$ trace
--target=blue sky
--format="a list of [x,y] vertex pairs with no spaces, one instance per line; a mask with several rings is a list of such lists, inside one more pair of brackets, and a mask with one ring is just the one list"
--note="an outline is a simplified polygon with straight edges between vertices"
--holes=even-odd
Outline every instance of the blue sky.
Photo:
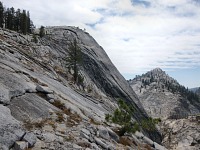
[[78,26],[83,29],[85,28],[97,41],[105,50],[113,62],[126,79],[133,78],[137,75],[144,73],[152,69],[159,67],[187,87],[195,87],[200,86],[200,12],[200,0],[101,0],[97,1],[91,0],[37,0],[3,0],[4,5],[9,7],[13,6],[16,8],[24,8],[30,11],[32,19],[37,26],[43,25],[47,26],[58,25],[63,25]]

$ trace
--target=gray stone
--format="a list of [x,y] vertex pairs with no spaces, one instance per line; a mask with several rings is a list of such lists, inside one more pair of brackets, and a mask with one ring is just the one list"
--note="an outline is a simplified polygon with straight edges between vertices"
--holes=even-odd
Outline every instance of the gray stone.
[[136,130],[135,135],[138,139],[142,139],[144,137],[143,133],[137,131]]
[[37,137],[33,134],[35,133],[29,132],[28,133],[27,132],[23,138],[24,141],[28,142],[28,147],[33,147],[37,140]]
[[52,94],[53,92],[53,91],[49,89],[49,87],[37,85],[36,88],[37,91],[40,92],[48,94]]
[[54,128],[50,125],[45,125],[42,127],[43,131],[51,132],[54,132]]
[[3,145],[0,144],[0,150],[9,150],[9,148],[7,146]]
[[56,129],[56,131],[63,133],[65,133],[67,129],[65,124],[57,124]]
[[85,138],[89,140],[91,138],[89,136],[82,132],[81,131],[80,136],[83,138]]
[[39,96],[35,93],[27,93],[24,95],[19,97],[13,98],[11,103],[10,103],[9,107],[12,113],[15,118],[21,121],[26,120],[30,120],[30,118],[32,119],[47,118],[49,115],[49,109],[56,111],[59,109],[49,103],[44,99]]
[[142,140],[141,142],[135,135],[132,135],[133,140],[138,144],[141,144]]
[[22,137],[24,132],[22,129],[21,124],[16,119],[11,116],[10,110],[6,107],[0,104],[0,145],[4,145],[4,147],[8,147],[8,148],[12,146],[12,144],[13,146],[15,141],[19,141]]
[[7,104],[11,103],[10,102],[9,90],[7,89],[0,83],[0,103]]
[[55,100],[54,99],[50,99],[49,101],[51,104],[55,102]]
[[100,139],[96,137],[94,137],[94,139],[97,145],[100,145],[102,148],[107,149],[108,147],[109,146]]
[[55,132],[55,135],[60,136],[65,138],[69,136],[68,135],[57,132]]
[[14,146],[13,150],[24,150],[28,149],[28,143],[24,141],[16,141]]
[[47,132],[48,133],[43,133],[42,135],[44,139],[44,141],[49,143],[55,141],[56,137],[55,134]]
[[30,149],[32,150],[36,150],[45,149],[46,147],[46,146],[45,142],[38,139],[37,140],[33,148]]
[[95,137],[91,136],[90,135],[89,140],[92,144],[94,142],[94,138]]
[[99,131],[98,129],[99,133],[99,136],[104,139],[108,140],[110,137],[107,129],[103,126],[100,126],[98,127]]
[[56,140],[54,140],[60,144],[63,144],[64,142],[64,138],[61,136],[56,136]]
[[150,139],[148,137],[144,136],[143,138],[144,142],[151,146],[151,148],[154,144],[154,142]]
[[158,143],[154,142],[154,144],[155,150],[168,150],[163,146],[159,145]]
[[82,149],[82,147],[77,145],[78,144],[73,144],[73,148],[76,149]]
[[119,141],[119,136],[109,128],[107,128],[107,130],[111,138],[117,142]]
[[15,74],[11,74],[8,70],[0,68],[0,76],[1,80],[0,87],[0,102],[9,104],[10,98],[23,95],[26,91],[27,87],[28,89],[29,87],[26,81],[26,80],[19,76]]
[[91,143],[91,148],[95,150],[100,150],[100,149],[95,143]]
[[84,128],[82,128],[81,131],[82,132],[87,135],[90,135],[90,131]]
[[55,98],[54,94],[47,94],[47,98],[48,100],[55,99]]

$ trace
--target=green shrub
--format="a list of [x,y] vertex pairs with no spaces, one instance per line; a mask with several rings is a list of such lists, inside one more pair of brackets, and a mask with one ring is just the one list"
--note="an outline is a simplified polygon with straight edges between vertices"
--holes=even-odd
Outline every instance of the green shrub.
[[118,104],[119,106],[120,107],[115,110],[113,115],[107,114],[105,115],[105,119],[106,121],[115,123],[121,125],[122,127],[119,132],[120,137],[121,136],[125,134],[124,133],[128,132],[129,133],[133,133],[138,130],[139,130],[139,125],[135,122],[132,121],[131,118],[133,111],[134,113],[134,108],[130,106],[129,106],[121,99],[119,99]]
[[108,114],[105,114],[105,120],[108,122],[110,122],[112,118],[112,115]]
[[160,118],[156,118],[154,119],[150,117],[150,118],[142,120],[141,123],[142,128],[143,128],[149,131],[152,131],[156,129],[156,124],[157,124],[162,121],[161,120]]

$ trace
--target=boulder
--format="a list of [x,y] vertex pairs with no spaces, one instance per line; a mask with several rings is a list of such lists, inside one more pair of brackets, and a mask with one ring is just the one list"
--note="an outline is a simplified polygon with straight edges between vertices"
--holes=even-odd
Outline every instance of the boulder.
[[6,107],[2,105],[0,105],[0,145],[4,146],[5,147],[9,148],[14,145],[15,141],[18,141],[23,137],[24,133],[24,132],[21,125],[19,121],[18,121],[14,118],[11,115],[9,108]]
[[89,140],[91,138],[89,136],[82,132],[80,134],[81,137]]
[[104,126],[100,126],[98,127],[99,135],[100,137],[107,140],[110,138],[108,131]]
[[46,147],[46,146],[45,142],[38,139],[37,140],[34,146],[34,147],[31,148],[31,150],[39,150],[47,148]]
[[67,129],[65,124],[57,124],[57,126],[55,130],[62,133],[65,133]]
[[155,150],[168,150],[163,146],[159,145],[158,143],[154,142],[154,144]]
[[53,94],[47,94],[47,98],[48,100],[55,99],[55,95]]
[[96,137],[94,137],[94,139],[97,145],[100,145],[103,149],[107,149],[108,147],[108,145],[100,139]]
[[82,128],[81,131],[82,132],[87,135],[90,135],[90,131],[84,128]]
[[91,148],[95,150],[100,150],[100,149],[95,143],[91,143]]
[[28,147],[30,147],[28,148],[33,147],[37,140],[37,138],[34,133],[30,132],[27,132],[23,138],[24,141],[28,142]]
[[13,150],[27,150],[28,148],[28,143],[24,141],[16,141],[14,146]]
[[52,94],[54,92],[50,89],[48,88],[50,87],[38,85],[37,84],[36,89],[39,93],[40,92],[48,94]]
[[148,137],[144,136],[143,139],[144,142],[151,146],[155,145],[154,144],[154,142],[150,139]]
[[3,84],[0,83],[0,103],[7,104],[11,103],[10,102],[9,90],[4,87]]
[[113,131],[109,128],[107,128],[107,130],[109,134],[110,137],[117,142],[119,141],[119,136]]
[[44,141],[49,143],[55,141],[56,139],[56,138],[55,134],[47,132],[45,133],[43,133],[42,136],[44,139]]
[[135,135],[138,139],[142,139],[144,137],[143,133],[137,131],[136,130]]
[[49,103],[44,99],[35,93],[26,93],[25,95],[14,98],[12,100],[9,106],[8,106],[10,109],[12,113],[15,118],[21,121],[33,119],[36,120],[42,118],[48,118],[50,114],[49,113],[50,109],[54,111],[56,111],[59,109]]

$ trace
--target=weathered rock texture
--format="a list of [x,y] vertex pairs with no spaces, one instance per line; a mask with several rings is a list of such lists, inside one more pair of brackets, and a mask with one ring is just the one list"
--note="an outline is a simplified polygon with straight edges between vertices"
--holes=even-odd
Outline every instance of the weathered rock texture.
[[[200,101],[192,97],[193,96],[195,97],[197,95],[194,95],[190,92],[184,87],[179,84],[176,80],[170,77],[163,71],[159,68],[157,68],[133,79],[128,81],[131,86],[138,96],[141,102],[147,113],[151,116],[155,118],[162,118],[160,119],[169,118],[184,118],[188,116],[190,114],[195,114],[199,113],[200,107]],[[189,94],[192,95],[192,96],[189,96]]]
[[[45,29],[47,34],[43,38],[38,37],[38,43],[34,43],[34,40],[30,34],[25,36],[15,32],[0,28],[0,107],[2,107],[0,121],[1,126],[0,137],[0,144],[3,147],[27,147],[26,143],[30,148],[36,142],[35,149],[43,148],[56,149],[64,149],[64,147],[68,147],[72,149],[79,149],[82,147],[89,147],[92,149],[114,147],[112,140],[107,141],[101,137],[106,134],[108,138],[117,141],[118,137],[109,130],[104,133],[104,128],[100,130],[102,136],[94,136],[91,138],[89,134],[80,132],[83,139],[81,142],[79,129],[71,127],[87,123],[102,124],[106,113],[112,112],[116,107],[117,98],[121,98],[130,105],[134,106],[135,110],[133,118],[138,122],[148,117],[143,108],[136,95],[129,85],[112,63],[101,46],[86,32],[75,27],[49,27]],[[80,70],[81,75],[85,80],[79,85],[73,84],[71,70],[66,70],[66,57],[68,54],[69,43],[75,38],[78,42],[78,44],[81,49],[83,60]],[[147,131],[143,130],[144,134],[160,144],[162,136],[156,131]],[[26,134],[31,134],[27,130],[34,132],[37,137],[37,142],[33,136],[30,140]],[[66,127],[70,133],[74,130],[72,137],[67,136]],[[95,132],[95,129],[89,132]],[[54,142],[51,144],[46,144],[50,142]],[[78,137],[79,143],[76,142]]]
[[199,125],[200,121],[200,117],[198,116],[189,116],[189,118],[185,119],[171,120],[167,120],[161,123],[161,130],[163,134],[164,140],[163,138],[163,143],[166,147],[170,149],[185,150],[198,150],[200,147],[200,129]]

